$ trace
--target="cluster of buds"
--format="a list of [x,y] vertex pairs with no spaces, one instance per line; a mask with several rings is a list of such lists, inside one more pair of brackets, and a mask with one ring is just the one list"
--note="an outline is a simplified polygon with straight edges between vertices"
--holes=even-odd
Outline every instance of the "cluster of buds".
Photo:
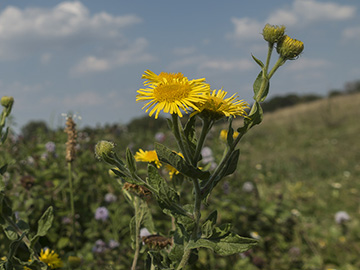
[[71,162],[75,159],[76,144],[77,144],[76,140],[77,136],[77,132],[75,128],[76,126],[75,122],[73,121],[72,117],[68,117],[66,122],[66,126],[65,131],[67,133],[68,137],[68,139],[66,143],[66,161],[70,163]]
[[276,49],[280,56],[285,60],[293,60],[301,54],[304,49],[304,45],[301,41],[291,38],[287,35],[285,35],[285,26],[277,26],[266,24],[263,30],[263,36],[266,41],[272,46],[276,43],[277,45]]

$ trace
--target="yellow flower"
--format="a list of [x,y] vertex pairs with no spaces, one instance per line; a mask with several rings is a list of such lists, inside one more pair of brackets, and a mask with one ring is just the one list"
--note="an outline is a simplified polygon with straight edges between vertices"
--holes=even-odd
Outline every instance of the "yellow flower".
[[247,116],[245,109],[249,108],[247,103],[242,100],[237,100],[236,94],[235,94],[228,98],[225,97],[227,93],[221,89],[216,92],[216,90],[206,96],[206,101],[198,104],[199,112],[195,111],[192,115],[194,115],[200,112],[202,116],[215,120],[221,119],[222,117],[237,116]]
[[286,35],[284,35],[279,41],[277,45],[277,51],[283,59],[290,60],[294,59],[301,54],[301,53],[304,49],[304,45],[303,42],[299,41],[300,40],[293,39]]
[[200,79],[190,80],[181,73],[170,73],[162,72],[158,75],[148,69],[142,77],[144,79],[148,79],[143,84],[149,88],[137,90],[138,94],[136,98],[136,102],[143,101],[147,102],[142,109],[147,107],[146,112],[147,112],[151,109],[149,116],[152,116],[155,112],[155,118],[158,118],[159,112],[164,111],[165,113],[176,114],[181,117],[183,116],[181,110],[187,112],[188,108],[199,110],[195,104],[204,100],[204,95],[210,91],[210,86],[206,83],[204,78]]
[[[227,141],[228,130],[224,129],[220,131],[220,139],[224,141]],[[236,131],[234,131],[233,136],[234,139],[240,134]]]
[[146,162],[150,163],[153,162],[156,164],[157,168],[160,168],[161,166],[161,164],[158,158],[157,154],[155,150],[147,151],[143,151],[142,149],[138,149],[140,150],[134,155],[135,160],[138,161],[142,162]]
[[[50,268],[51,269],[55,269],[60,268],[63,266],[63,262],[62,261],[59,257],[57,253],[55,253],[55,251],[48,249],[42,249],[40,255],[39,260],[47,264]],[[30,270],[30,268],[26,267],[23,268],[26,270]]]
[[[180,173],[177,169],[172,166],[168,164],[166,164],[165,167],[168,171],[170,179],[171,180],[173,178],[174,174],[176,175]],[[183,154],[178,152],[176,153],[183,158],[184,158]]]

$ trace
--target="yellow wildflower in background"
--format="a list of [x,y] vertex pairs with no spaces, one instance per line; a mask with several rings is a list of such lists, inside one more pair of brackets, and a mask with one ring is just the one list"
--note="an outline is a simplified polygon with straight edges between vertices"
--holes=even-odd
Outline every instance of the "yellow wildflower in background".
[[[172,179],[174,175],[176,175],[180,173],[177,169],[172,166],[168,164],[166,164],[165,167],[167,170],[169,174],[170,180]],[[183,158],[184,158],[183,154],[179,152],[176,152],[177,154]]]
[[157,154],[155,150],[147,151],[143,151],[142,149],[138,149],[140,150],[134,155],[134,157],[136,161],[144,162],[148,162],[149,163],[154,162],[158,169],[159,168],[161,167],[160,159],[159,161]]
[[[42,249],[40,255],[39,260],[47,264],[50,268],[51,269],[55,269],[63,267],[63,263],[59,256],[55,251],[48,249]],[[30,268],[26,267],[23,268],[26,270],[31,270]]]
[[205,82],[205,78],[200,79],[190,80],[181,73],[170,73],[162,72],[158,75],[148,69],[142,77],[144,79],[148,79],[143,84],[149,88],[139,89],[136,99],[137,102],[142,101],[148,102],[141,108],[143,109],[147,107],[146,112],[147,112],[151,109],[149,116],[152,116],[155,112],[155,118],[158,118],[159,112],[164,111],[165,113],[176,114],[181,117],[183,116],[181,110],[187,112],[188,109],[192,109],[199,110],[195,104],[204,100],[205,99],[204,94],[209,93],[210,89],[209,85]]
[[194,115],[200,112],[203,116],[208,117],[214,120],[218,120],[225,116],[225,117],[234,116],[234,117],[239,116],[246,116],[247,114],[245,110],[249,108],[247,103],[242,100],[237,100],[236,94],[235,94],[228,98],[224,97],[228,94],[221,89],[216,92],[216,90],[206,96],[206,101],[199,104],[198,103],[199,111],[194,111],[193,115]]
[[[220,131],[220,139],[224,141],[227,141],[228,130],[224,129]],[[234,140],[239,134],[239,132],[235,131],[234,130],[233,136]]]

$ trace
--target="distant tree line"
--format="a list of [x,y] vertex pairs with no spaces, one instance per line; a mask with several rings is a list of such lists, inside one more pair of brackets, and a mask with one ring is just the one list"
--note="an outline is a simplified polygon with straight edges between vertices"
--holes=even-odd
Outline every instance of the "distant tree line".
[[[83,131],[89,134],[97,134],[101,133],[103,134],[107,132],[114,133],[119,135],[122,133],[140,133],[144,131],[150,131],[166,129],[167,125],[166,119],[161,117],[157,120],[145,114],[143,117],[135,118],[125,125],[116,124],[106,124],[103,126],[98,126],[94,128],[88,127],[83,128]],[[271,98],[262,104],[264,112],[272,112],[278,109],[293,106],[297,104],[315,101],[324,98],[324,96],[313,94],[300,95],[294,94],[288,94],[283,96],[276,96]],[[46,137],[55,132],[49,128],[45,121],[32,121],[21,128],[21,135],[26,138],[32,138],[37,137],[41,134]],[[331,98],[336,96],[353,94],[360,92],[360,80],[357,81],[346,83],[343,90],[334,89],[329,91],[327,97]],[[61,127],[58,131],[62,131]]]
[[[324,97],[319,95],[313,94],[300,95],[294,94],[288,94],[284,96],[276,96],[271,98],[263,103],[262,102],[262,107],[265,112],[271,112],[281,108],[288,107],[301,103],[305,103],[317,100],[324,98]],[[329,98],[337,96],[358,93],[360,92],[360,80],[357,81],[346,83],[343,90],[334,89],[329,91],[328,96]]]

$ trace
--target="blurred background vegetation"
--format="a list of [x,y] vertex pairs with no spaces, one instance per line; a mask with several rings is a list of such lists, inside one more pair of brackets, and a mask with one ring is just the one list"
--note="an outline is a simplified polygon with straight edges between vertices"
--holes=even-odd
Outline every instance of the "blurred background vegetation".
[[[343,90],[331,90],[327,97],[312,95],[289,95],[273,98],[262,104],[265,112],[263,123],[249,132],[239,144],[241,152],[237,171],[219,184],[210,197],[210,208],[203,208],[203,217],[217,207],[220,223],[232,222],[235,233],[259,239],[259,245],[249,252],[226,257],[218,257],[204,250],[199,250],[199,261],[195,269],[243,269],[248,270],[267,269],[271,270],[306,269],[337,269],[345,270],[360,269],[360,162],[359,124],[360,106],[360,80],[346,84]],[[77,157],[73,164],[77,234],[79,253],[83,260],[82,269],[130,269],[132,252],[129,236],[129,223],[134,210],[128,205],[116,180],[108,174],[109,167],[95,159],[93,149],[98,140],[114,140],[118,155],[124,157],[127,146],[135,153],[139,148],[152,151],[154,139],[173,147],[174,141],[167,129],[166,119],[155,120],[146,115],[125,125],[112,124],[94,128],[85,127],[78,130]],[[66,135],[62,129],[51,129],[44,121],[33,121],[22,127],[20,134],[11,134],[0,153],[0,163],[9,162],[8,170],[4,177],[7,193],[12,199],[12,204],[17,217],[29,222],[30,226],[37,228],[34,223],[51,204],[55,210],[55,221],[48,235],[40,240],[40,245],[56,250],[65,261],[67,256],[72,253],[71,230],[65,150]],[[223,147],[219,134],[221,129],[226,128],[226,123],[219,122],[210,135],[206,144],[212,150],[215,163],[221,159]],[[159,211],[154,200],[149,200],[158,233],[167,237],[171,229],[169,218]],[[110,216],[104,220],[95,220],[95,211],[100,207],[107,207]],[[0,231],[0,257],[7,254],[8,243],[5,236]],[[241,127],[241,120],[236,120],[233,127]],[[50,142],[56,144],[53,151],[49,148]],[[191,188],[184,183],[184,190]],[[110,201],[108,193],[114,195]]]

